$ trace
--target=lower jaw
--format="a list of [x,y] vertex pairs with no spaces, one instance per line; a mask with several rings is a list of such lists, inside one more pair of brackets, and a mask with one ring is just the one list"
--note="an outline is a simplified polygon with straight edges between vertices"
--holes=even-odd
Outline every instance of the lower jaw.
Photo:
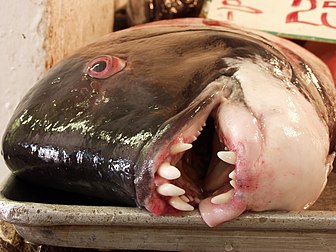
[[225,204],[220,205],[211,203],[211,197],[205,199],[200,202],[199,207],[200,214],[205,223],[209,226],[212,227],[216,226],[222,223],[235,218],[239,216],[247,210],[247,203],[239,199],[237,192],[230,201]]
[[[231,194],[227,200],[226,198],[226,203],[218,204],[211,203],[214,196],[210,196],[199,200],[199,202],[196,202],[194,197],[193,201],[184,199],[181,199],[186,196],[172,197],[162,198],[162,196],[155,193],[146,201],[146,206],[147,210],[153,214],[158,216],[167,215],[172,215],[177,216],[182,215],[189,212],[198,210],[202,219],[209,227],[213,227],[225,222],[233,219],[239,216],[248,209],[247,203],[241,195],[239,191],[231,189],[232,190]],[[172,206],[170,202],[172,198],[178,198],[185,203],[189,202],[188,204],[193,207],[190,209],[186,209],[180,210]],[[230,191],[227,192],[229,195]]]

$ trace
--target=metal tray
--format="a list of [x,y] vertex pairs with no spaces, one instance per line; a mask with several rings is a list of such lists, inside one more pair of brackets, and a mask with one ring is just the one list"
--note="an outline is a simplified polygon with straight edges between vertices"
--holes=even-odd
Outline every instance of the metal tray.
[[28,185],[13,176],[9,178],[1,188],[0,203],[0,219],[15,225],[17,232],[28,241],[39,244],[69,247],[92,248],[105,250],[112,249],[179,251],[321,251],[336,251],[336,197],[334,193],[336,188],[336,174],[332,173],[327,187],[320,198],[310,210],[295,212],[277,212],[245,213],[240,217],[214,228],[207,227],[202,221],[197,211],[189,213],[179,217],[166,216],[162,217],[156,217],[142,209],[110,206],[74,195]]

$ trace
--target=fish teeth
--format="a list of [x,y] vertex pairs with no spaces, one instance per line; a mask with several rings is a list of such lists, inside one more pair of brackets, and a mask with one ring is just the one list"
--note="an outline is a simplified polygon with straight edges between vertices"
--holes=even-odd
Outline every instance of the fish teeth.
[[236,176],[235,170],[233,170],[228,176],[229,178],[234,180]]
[[211,203],[216,204],[225,204],[230,200],[231,200],[234,194],[234,189],[232,189],[229,191],[215,196],[211,199]]
[[181,171],[180,173],[179,169],[174,166],[170,165],[171,164],[167,162],[163,162],[165,163],[162,163],[157,171],[160,176],[169,180],[171,180],[179,178],[181,175]]
[[184,143],[178,143],[173,145],[172,145],[170,149],[170,153],[173,155],[180,153],[192,148],[192,144]]
[[191,205],[182,200],[180,197],[174,196],[175,197],[171,197],[168,202],[171,206],[179,210],[184,211],[190,211],[194,210],[194,207]]
[[185,190],[172,184],[168,183],[165,183],[159,186],[158,185],[157,192],[160,194],[164,196],[179,196],[185,194]]
[[231,151],[219,151],[217,154],[217,155],[221,160],[230,164],[234,165],[236,161],[236,156],[235,152]]
[[187,196],[183,195],[179,197],[183,200],[183,201],[187,203],[191,201],[190,200]]
[[230,180],[230,182],[229,182],[232,187],[235,188],[236,188],[236,182],[234,180]]

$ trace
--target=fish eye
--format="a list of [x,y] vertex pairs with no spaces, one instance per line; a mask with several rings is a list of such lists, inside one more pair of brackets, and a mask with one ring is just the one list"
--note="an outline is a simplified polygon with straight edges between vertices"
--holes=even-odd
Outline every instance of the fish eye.
[[98,62],[90,68],[90,71],[97,72],[102,72],[106,69],[107,65],[108,64],[104,61],[100,61]]
[[90,61],[86,66],[84,70],[84,74],[93,78],[101,79],[105,79],[119,72],[124,69],[126,65],[126,61],[117,57],[108,55],[103,55],[95,58]]

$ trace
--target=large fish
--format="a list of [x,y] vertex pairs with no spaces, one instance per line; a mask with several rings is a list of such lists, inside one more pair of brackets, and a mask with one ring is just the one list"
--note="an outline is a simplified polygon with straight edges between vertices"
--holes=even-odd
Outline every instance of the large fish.
[[117,32],[85,47],[53,68],[45,77],[34,86],[18,106],[3,139],[3,155],[9,167],[15,175],[34,183],[106,199],[117,205],[144,207],[156,215],[174,214],[199,208],[202,218],[210,227],[236,217],[247,210],[258,211],[274,209],[295,210],[308,208],[319,196],[326,184],[334,157],[335,143],[336,112],[335,91],[330,73],[322,62],[300,47],[288,41],[266,34],[239,29],[223,23],[200,19],[163,21]]

